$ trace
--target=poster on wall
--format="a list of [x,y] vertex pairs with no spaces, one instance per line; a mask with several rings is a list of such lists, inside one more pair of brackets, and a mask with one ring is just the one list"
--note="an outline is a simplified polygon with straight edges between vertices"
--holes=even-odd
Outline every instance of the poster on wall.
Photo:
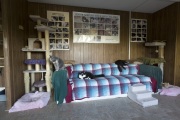
[[73,42],[76,43],[120,43],[120,16],[118,15],[100,14],[92,13],[77,12],[73,12]]
[[65,12],[53,11],[47,11],[47,19],[51,22],[48,22],[48,26],[55,28],[57,30],[54,32],[49,32],[50,48],[50,50],[68,50],[70,49],[69,42],[69,12]]

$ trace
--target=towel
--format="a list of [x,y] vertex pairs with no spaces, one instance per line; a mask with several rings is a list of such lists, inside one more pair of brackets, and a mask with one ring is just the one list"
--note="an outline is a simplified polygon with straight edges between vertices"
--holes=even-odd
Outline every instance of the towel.
[[160,68],[156,66],[142,64],[140,65],[139,66],[139,73],[137,74],[143,75],[147,75],[145,76],[151,77],[157,80],[157,89],[161,89],[163,87],[161,86],[162,80],[162,72]]
[[67,70],[60,70],[58,71],[54,71],[52,77],[52,83],[54,90],[54,97],[55,101],[59,104],[62,104],[65,97],[66,97],[67,93]]

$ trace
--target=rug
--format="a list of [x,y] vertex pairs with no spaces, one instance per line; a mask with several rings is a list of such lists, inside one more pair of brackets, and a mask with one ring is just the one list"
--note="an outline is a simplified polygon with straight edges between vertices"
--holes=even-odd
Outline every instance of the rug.
[[18,100],[9,111],[9,113],[14,112],[22,111],[32,109],[38,108],[42,108],[42,107],[46,106],[50,98],[50,93],[48,92],[38,92],[38,91],[34,93],[28,93],[24,95],[19,99]]

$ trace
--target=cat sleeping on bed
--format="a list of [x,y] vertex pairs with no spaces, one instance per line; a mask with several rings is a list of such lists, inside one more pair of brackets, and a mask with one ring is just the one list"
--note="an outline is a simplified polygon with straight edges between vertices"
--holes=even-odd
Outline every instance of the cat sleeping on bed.
[[83,79],[93,79],[99,77],[104,77],[104,74],[96,75],[91,74],[93,73],[83,71],[78,73],[78,78]]
[[56,71],[57,71],[61,70],[65,68],[63,60],[55,56],[50,56],[50,60],[53,64]]

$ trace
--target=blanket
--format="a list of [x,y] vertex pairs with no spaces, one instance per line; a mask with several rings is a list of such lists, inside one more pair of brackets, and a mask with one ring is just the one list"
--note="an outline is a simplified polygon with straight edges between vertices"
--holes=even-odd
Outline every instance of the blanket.
[[157,89],[161,89],[163,87],[161,86],[162,80],[162,72],[160,68],[156,66],[142,64],[140,65],[139,66],[139,73],[137,74],[143,75],[147,75],[145,76],[151,77],[157,80]]
[[130,84],[133,85],[133,84],[142,83],[145,85],[146,85],[146,89],[149,91],[153,91],[152,90],[150,83],[150,78],[143,75],[124,75],[118,76],[120,75],[115,75],[113,76],[108,76],[91,79],[81,79],[77,78],[71,79],[73,83],[72,85],[73,89],[73,100],[79,100],[85,98],[98,97],[103,96],[118,95],[123,94],[127,94],[128,92],[128,88]]
[[38,92],[38,91],[34,93],[27,93],[24,95],[19,99],[17,100],[19,101],[16,101],[12,108],[9,111],[9,113],[14,112],[22,111],[31,109],[40,108],[41,108],[47,105],[50,98],[50,93],[48,92]]
[[160,93],[160,95],[174,96],[178,96],[180,93],[180,87],[171,85],[172,86],[170,86],[167,88],[163,87]]
[[67,91],[67,70],[61,70],[53,72],[52,78],[52,82],[54,90],[54,97],[55,101],[59,104],[63,103],[64,98],[66,97],[68,89]]

